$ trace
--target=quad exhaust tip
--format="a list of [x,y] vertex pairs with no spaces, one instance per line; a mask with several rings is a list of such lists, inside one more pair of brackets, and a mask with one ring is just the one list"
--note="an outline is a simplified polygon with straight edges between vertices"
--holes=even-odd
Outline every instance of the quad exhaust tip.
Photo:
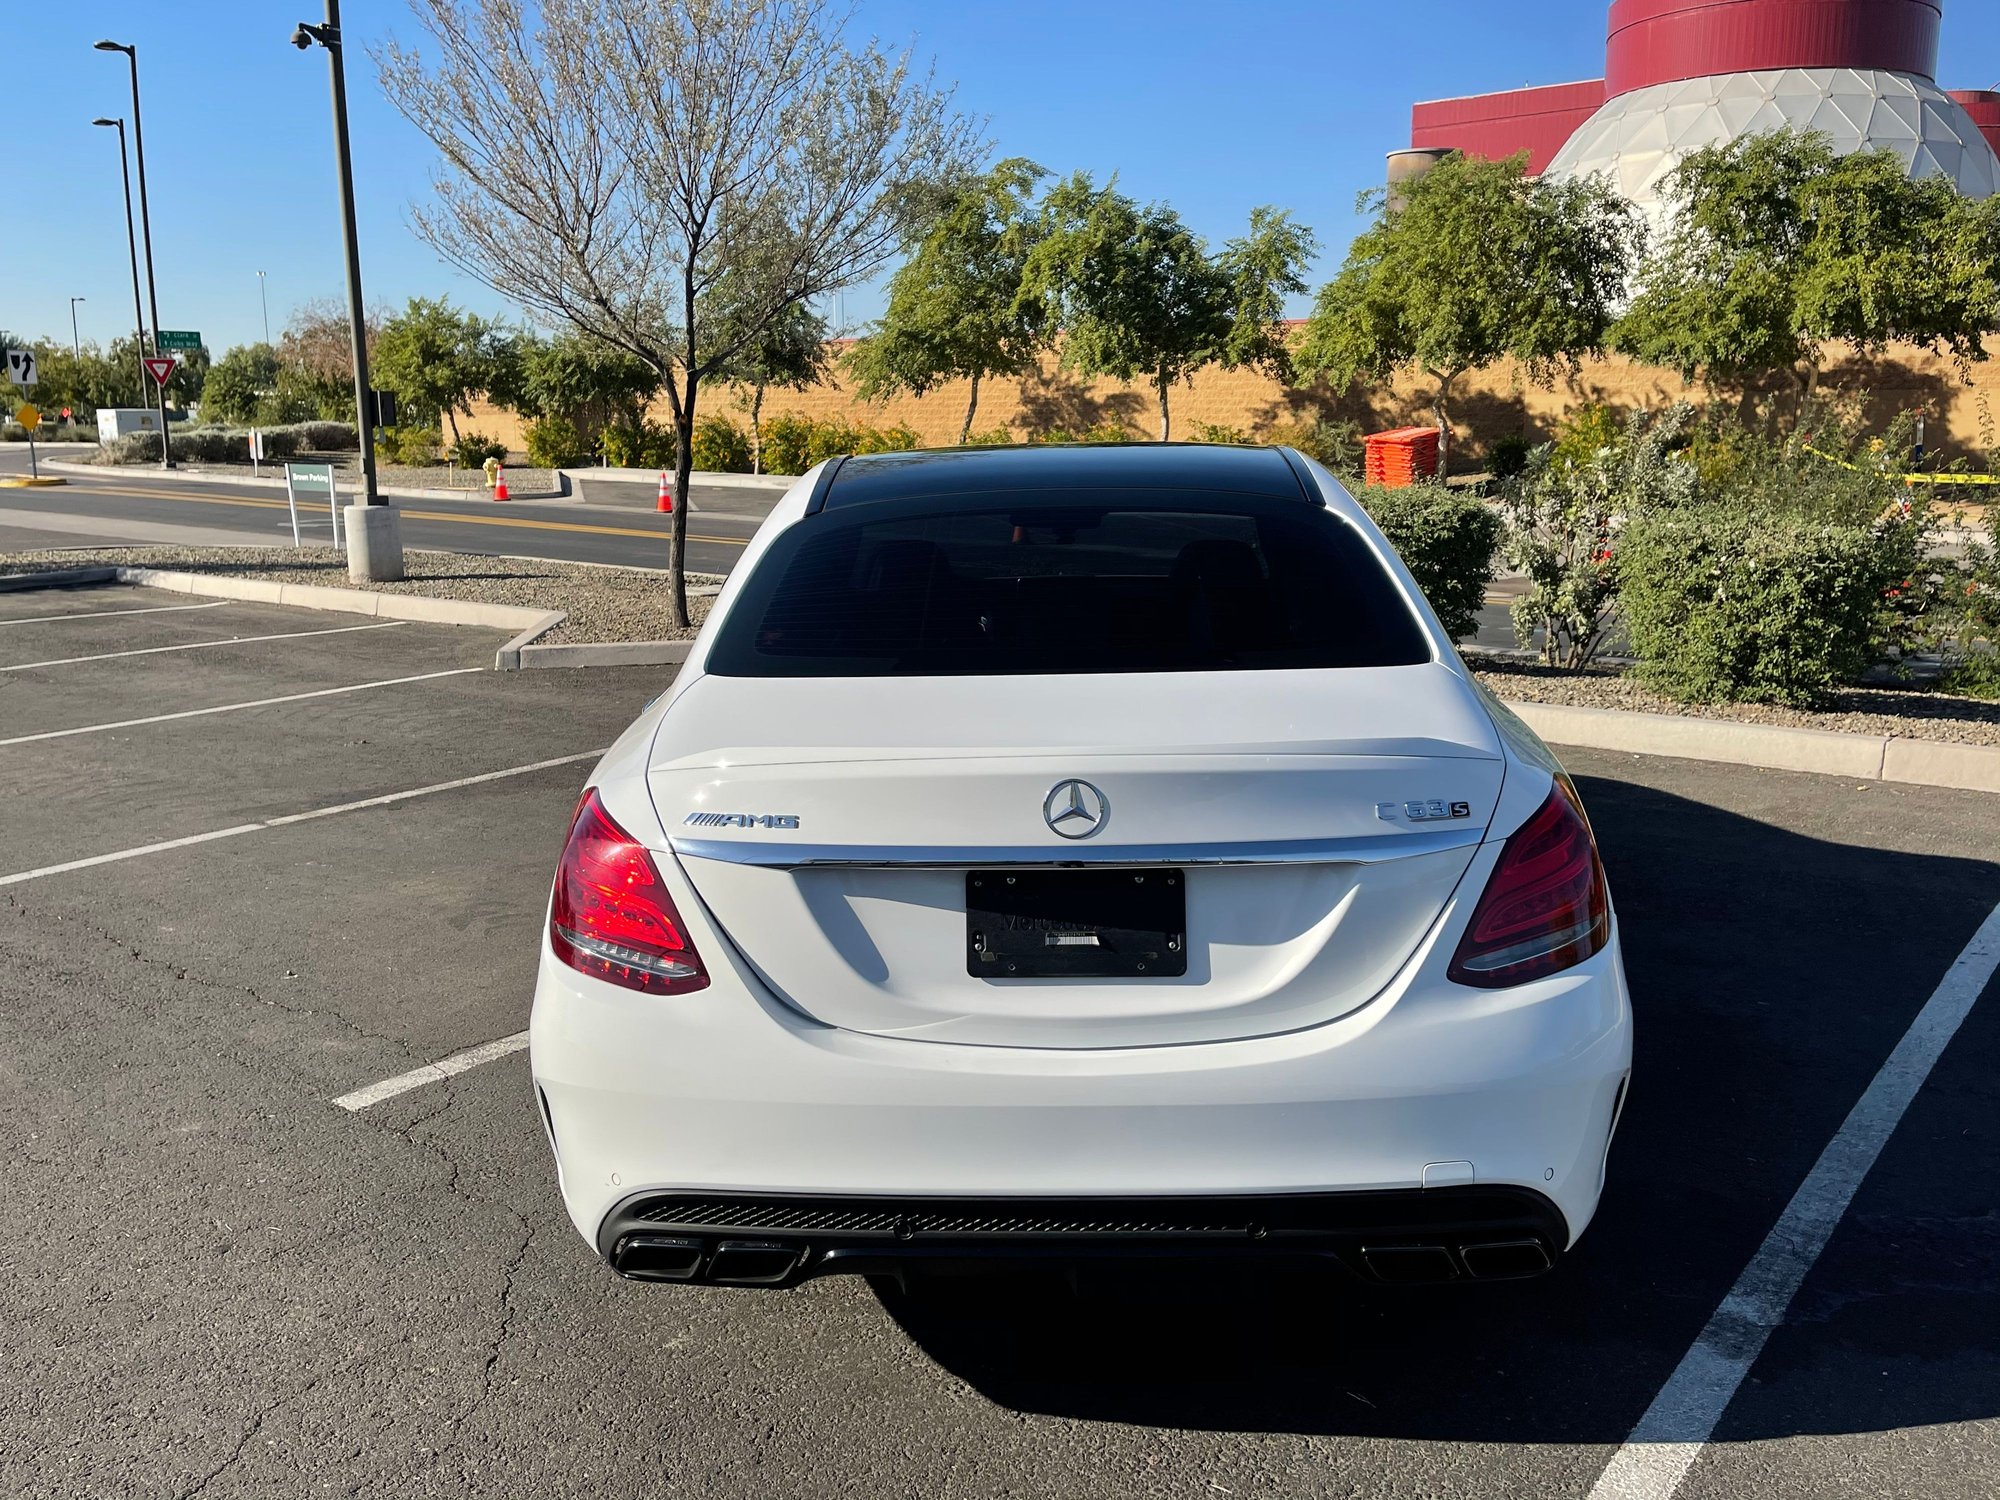
[[710,1248],[709,1243],[694,1237],[634,1233],[619,1240],[614,1257],[615,1269],[624,1277],[657,1281],[699,1281],[721,1285],[766,1286],[782,1284],[797,1268],[804,1253],[800,1247],[767,1241],[724,1240]]
[[1553,1264],[1544,1244],[1536,1238],[1463,1245],[1455,1256],[1450,1248],[1437,1244],[1366,1246],[1360,1252],[1362,1261],[1378,1280],[1395,1284],[1437,1283],[1467,1277],[1480,1280],[1516,1279],[1537,1275],[1549,1270]]

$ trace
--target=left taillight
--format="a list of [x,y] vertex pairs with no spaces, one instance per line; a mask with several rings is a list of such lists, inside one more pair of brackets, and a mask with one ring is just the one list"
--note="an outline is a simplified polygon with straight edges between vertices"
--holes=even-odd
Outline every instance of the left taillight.
[[682,994],[705,988],[710,982],[650,853],[615,822],[604,808],[594,787],[578,803],[555,880],[550,916],[550,943],[556,955],[569,965],[594,978],[649,994]]

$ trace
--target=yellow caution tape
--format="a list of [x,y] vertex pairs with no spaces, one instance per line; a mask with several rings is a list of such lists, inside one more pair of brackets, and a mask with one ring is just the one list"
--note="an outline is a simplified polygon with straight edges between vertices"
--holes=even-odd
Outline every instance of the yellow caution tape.
[[[1953,484],[1986,485],[2000,484],[2000,475],[1986,474],[1940,473],[1933,474],[1911,473],[1886,476],[1900,480],[1907,485],[1926,484]],[[1862,472],[1862,466],[1843,460],[1805,443],[1804,449],[1827,461],[1851,471]]]

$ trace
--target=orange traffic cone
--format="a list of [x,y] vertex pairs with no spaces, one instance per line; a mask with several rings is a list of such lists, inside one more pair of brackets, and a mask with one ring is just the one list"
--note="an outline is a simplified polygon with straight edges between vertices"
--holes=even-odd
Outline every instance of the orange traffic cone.
[[498,502],[504,502],[510,499],[509,491],[504,474],[504,466],[496,469],[494,490],[492,498]]
[[660,477],[656,510],[661,513],[671,513],[674,507],[669,479],[666,472],[662,470]]

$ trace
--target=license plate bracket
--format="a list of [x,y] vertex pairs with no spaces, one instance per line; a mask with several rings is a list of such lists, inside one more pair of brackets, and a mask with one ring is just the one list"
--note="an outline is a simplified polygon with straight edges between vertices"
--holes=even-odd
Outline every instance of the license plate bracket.
[[967,973],[989,979],[1173,978],[1186,974],[1186,874],[1180,869],[1057,869],[973,870],[966,873]]

